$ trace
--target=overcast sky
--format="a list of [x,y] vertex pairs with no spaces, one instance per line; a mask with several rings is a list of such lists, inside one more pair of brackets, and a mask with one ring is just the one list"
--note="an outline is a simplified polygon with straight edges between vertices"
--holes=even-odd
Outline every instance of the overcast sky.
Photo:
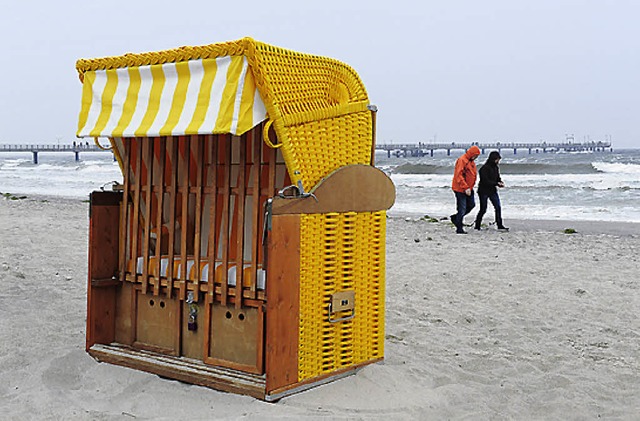
[[25,0],[6,3],[0,18],[0,102],[0,143],[71,143],[75,136],[82,89],[75,70],[76,59],[169,49],[185,45],[201,45],[238,39],[247,36],[289,49],[336,58],[352,66],[362,77],[372,103],[378,106],[378,142],[411,143],[419,142],[560,141],[572,133],[577,141],[611,138],[616,148],[640,146],[640,1],[634,0],[458,0],[400,0],[246,1],[230,0],[225,7],[222,1],[128,0],[77,1]]

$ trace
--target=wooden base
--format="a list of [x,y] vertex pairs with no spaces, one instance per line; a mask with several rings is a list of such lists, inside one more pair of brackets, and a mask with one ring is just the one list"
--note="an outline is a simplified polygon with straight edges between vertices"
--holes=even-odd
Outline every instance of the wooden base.
[[271,391],[267,395],[266,386],[266,376],[232,369],[204,364],[200,361],[188,358],[172,356],[150,351],[137,349],[117,343],[113,343],[109,345],[95,344],[88,351],[90,355],[100,362],[105,362],[144,371],[165,377],[222,391],[247,395],[270,402],[274,402],[284,397],[352,375],[367,365],[382,361],[382,359],[371,360],[361,364],[352,366],[321,376]]
[[89,350],[89,354],[101,362],[106,362],[153,373],[162,376],[227,392],[248,395],[260,399],[265,399],[265,389],[266,379],[264,375],[258,375],[221,367],[207,365],[199,361],[191,359],[166,355],[149,351],[139,350],[115,343],[109,345],[95,344]]

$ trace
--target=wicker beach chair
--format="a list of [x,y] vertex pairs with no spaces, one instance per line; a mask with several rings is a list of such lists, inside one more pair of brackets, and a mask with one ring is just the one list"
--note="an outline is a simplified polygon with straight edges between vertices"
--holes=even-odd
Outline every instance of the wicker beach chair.
[[123,183],[111,192],[93,192],[91,199],[87,334],[86,349],[96,359],[143,370],[179,380],[270,400],[349,374],[384,357],[385,213],[395,200],[395,188],[387,176],[373,166],[375,111],[358,76],[349,66],[333,59],[290,51],[245,38],[238,41],[157,52],[77,61],[77,67],[83,86],[78,137],[107,138],[123,172]]

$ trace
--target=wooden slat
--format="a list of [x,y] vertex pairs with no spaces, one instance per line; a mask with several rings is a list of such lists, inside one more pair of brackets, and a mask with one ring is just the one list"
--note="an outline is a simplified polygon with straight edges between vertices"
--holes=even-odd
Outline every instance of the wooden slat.
[[225,135],[220,137],[224,144],[224,179],[222,188],[223,194],[222,212],[221,219],[222,247],[222,259],[221,266],[223,273],[221,289],[222,291],[221,303],[226,306],[227,300],[228,280],[227,282],[229,263],[229,244],[230,230],[229,226],[230,222],[230,189],[231,167],[232,150],[231,135]]
[[134,283],[129,297],[129,307],[131,310],[129,316],[129,326],[131,327],[130,334],[131,343],[135,342],[137,335],[137,326],[138,300],[137,298],[139,294],[140,285]]
[[[190,159],[191,147],[188,136],[183,138],[178,138],[177,144],[178,152],[175,159],[177,163],[174,179],[178,189],[181,193],[181,222],[180,227],[181,231],[180,246],[181,256],[180,254],[181,270],[179,276],[179,289],[177,295],[181,301],[186,301],[187,287],[187,264],[188,220],[188,215],[190,168]],[[174,320],[174,346],[179,355],[182,351],[181,346],[181,334],[182,314],[180,313]],[[184,184],[180,185],[179,168],[179,162],[181,159],[184,163],[184,174],[182,178]],[[185,157],[180,158],[179,150],[184,142]]]
[[252,160],[252,167],[253,179],[251,195],[252,206],[251,233],[251,277],[252,281],[250,287],[251,297],[256,298],[259,249],[261,238],[261,232],[260,217],[261,213],[260,204],[261,163],[261,146],[263,143],[258,135],[257,137],[255,128],[247,134],[247,142],[251,145],[253,153]]
[[277,192],[275,184],[276,180],[276,166],[277,150],[272,148],[268,148],[267,152],[268,162],[268,192],[269,190],[268,196],[271,197],[275,196]]
[[142,150],[142,142],[140,138],[135,138],[136,152],[135,183],[133,192],[134,196],[132,228],[130,236],[131,240],[130,260],[132,260],[133,266],[132,273],[136,274],[138,251],[139,225],[140,195],[141,193],[140,188],[141,184]]
[[[277,150],[273,148],[263,146],[263,151],[267,150],[266,151],[267,163],[268,168],[267,185],[267,198],[275,197],[277,193],[276,188],[276,170]],[[264,263],[263,261],[264,268],[267,272],[267,279],[268,277],[268,272],[267,265],[269,257],[268,242],[266,242],[262,245],[263,247],[263,255]],[[262,136],[261,137],[261,141],[263,141]]]
[[182,177],[184,184],[180,186],[182,201],[182,213],[180,251],[181,249],[181,269],[179,287],[179,296],[181,300],[186,300],[187,266],[188,229],[189,224],[188,215],[189,189],[190,176],[190,142],[188,136],[182,139],[186,144],[185,148],[184,167],[184,177]]
[[266,286],[267,290],[267,307],[266,362],[267,392],[298,382],[298,339],[300,302],[299,304],[300,242],[300,215],[281,215],[272,217],[272,228],[268,240],[268,265]]
[[154,159],[153,154],[153,149],[154,143],[153,139],[144,138],[145,150],[145,160],[147,168],[147,173],[145,201],[145,205],[143,239],[143,247],[142,252],[143,256],[142,283],[142,294],[146,294],[148,286],[150,247],[152,206],[153,198],[152,192],[153,170],[153,163]]
[[208,257],[209,261],[208,274],[208,294],[210,298],[214,298],[215,284],[215,263],[217,256],[217,231],[216,227],[217,209],[217,190],[218,148],[218,136],[208,135],[209,145],[211,183],[212,191],[210,192],[209,225]]
[[163,187],[165,182],[164,177],[165,172],[166,150],[166,137],[162,137],[158,139],[159,155],[158,182],[154,187],[158,198],[157,201],[156,230],[156,248],[155,252],[156,262],[156,277],[153,292],[154,295],[159,295],[160,291],[161,266],[162,250],[162,231],[163,221],[164,199],[164,189]]
[[[210,316],[212,312],[212,305],[215,300],[215,295],[206,294],[204,307],[205,307],[204,323],[203,352],[203,356],[207,356],[210,354],[211,344],[211,325],[212,325]],[[211,278],[208,279],[211,280]],[[211,284],[211,282],[208,283]]]
[[119,279],[115,279],[110,277],[108,278],[97,279],[91,278],[90,280],[90,284],[92,288],[108,288],[112,287],[119,286],[121,281]]
[[194,301],[198,301],[199,297],[198,296],[200,276],[200,258],[202,223],[202,203],[203,169],[205,162],[202,152],[203,148],[203,140],[196,135],[191,136],[192,143],[195,142],[196,183],[196,188],[197,188],[195,196],[196,199],[194,241],[194,259],[195,271],[193,283],[194,297]]
[[166,294],[168,298],[171,298],[175,274],[173,270],[174,263],[175,243],[176,209],[177,180],[178,172],[178,143],[176,138],[172,136],[168,138],[167,147],[169,154],[170,152],[171,167],[169,197],[169,216],[168,239],[168,256],[167,279],[167,287]]
[[244,226],[245,192],[246,166],[246,151],[247,147],[246,138],[246,134],[240,139],[239,152],[239,159],[237,183],[238,192],[235,198],[236,205],[234,209],[236,225],[232,228],[236,231],[236,243],[232,246],[236,246],[236,297],[240,298],[235,301],[235,307],[239,310],[242,306],[242,294],[244,271]]
[[129,203],[130,185],[130,178],[131,170],[130,166],[131,144],[130,140],[123,139],[125,151],[124,164],[123,197],[120,210],[121,212],[119,228],[120,228],[119,245],[119,255],[120,279],[123,283],[125,280],[127,268],[127,255],[126,251],[127,247],[127,236]]
[[260,316],[260,323],[258,329],[256,333],[257,351],[256,367],[258,373],[264,373],[264,350],[266,345],[264,336],[265,332],[264,326],[265,314],[266,307],[262,305],[258,307],[258,311]]

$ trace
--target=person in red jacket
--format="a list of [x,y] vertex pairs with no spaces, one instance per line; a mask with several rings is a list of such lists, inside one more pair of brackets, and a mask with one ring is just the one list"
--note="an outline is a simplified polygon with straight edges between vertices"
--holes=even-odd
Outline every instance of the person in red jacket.
[[466,234],[463,228],[463,219],[475,206],[473,189],[475,185],[477,174],[475,160],[480,154],[480,149],[474,145],[469,148],[464,154],[457,159],[455,166],[452,186],[456,199],[457,213],[449,217],[456,227],[456,233],[461,234]]

